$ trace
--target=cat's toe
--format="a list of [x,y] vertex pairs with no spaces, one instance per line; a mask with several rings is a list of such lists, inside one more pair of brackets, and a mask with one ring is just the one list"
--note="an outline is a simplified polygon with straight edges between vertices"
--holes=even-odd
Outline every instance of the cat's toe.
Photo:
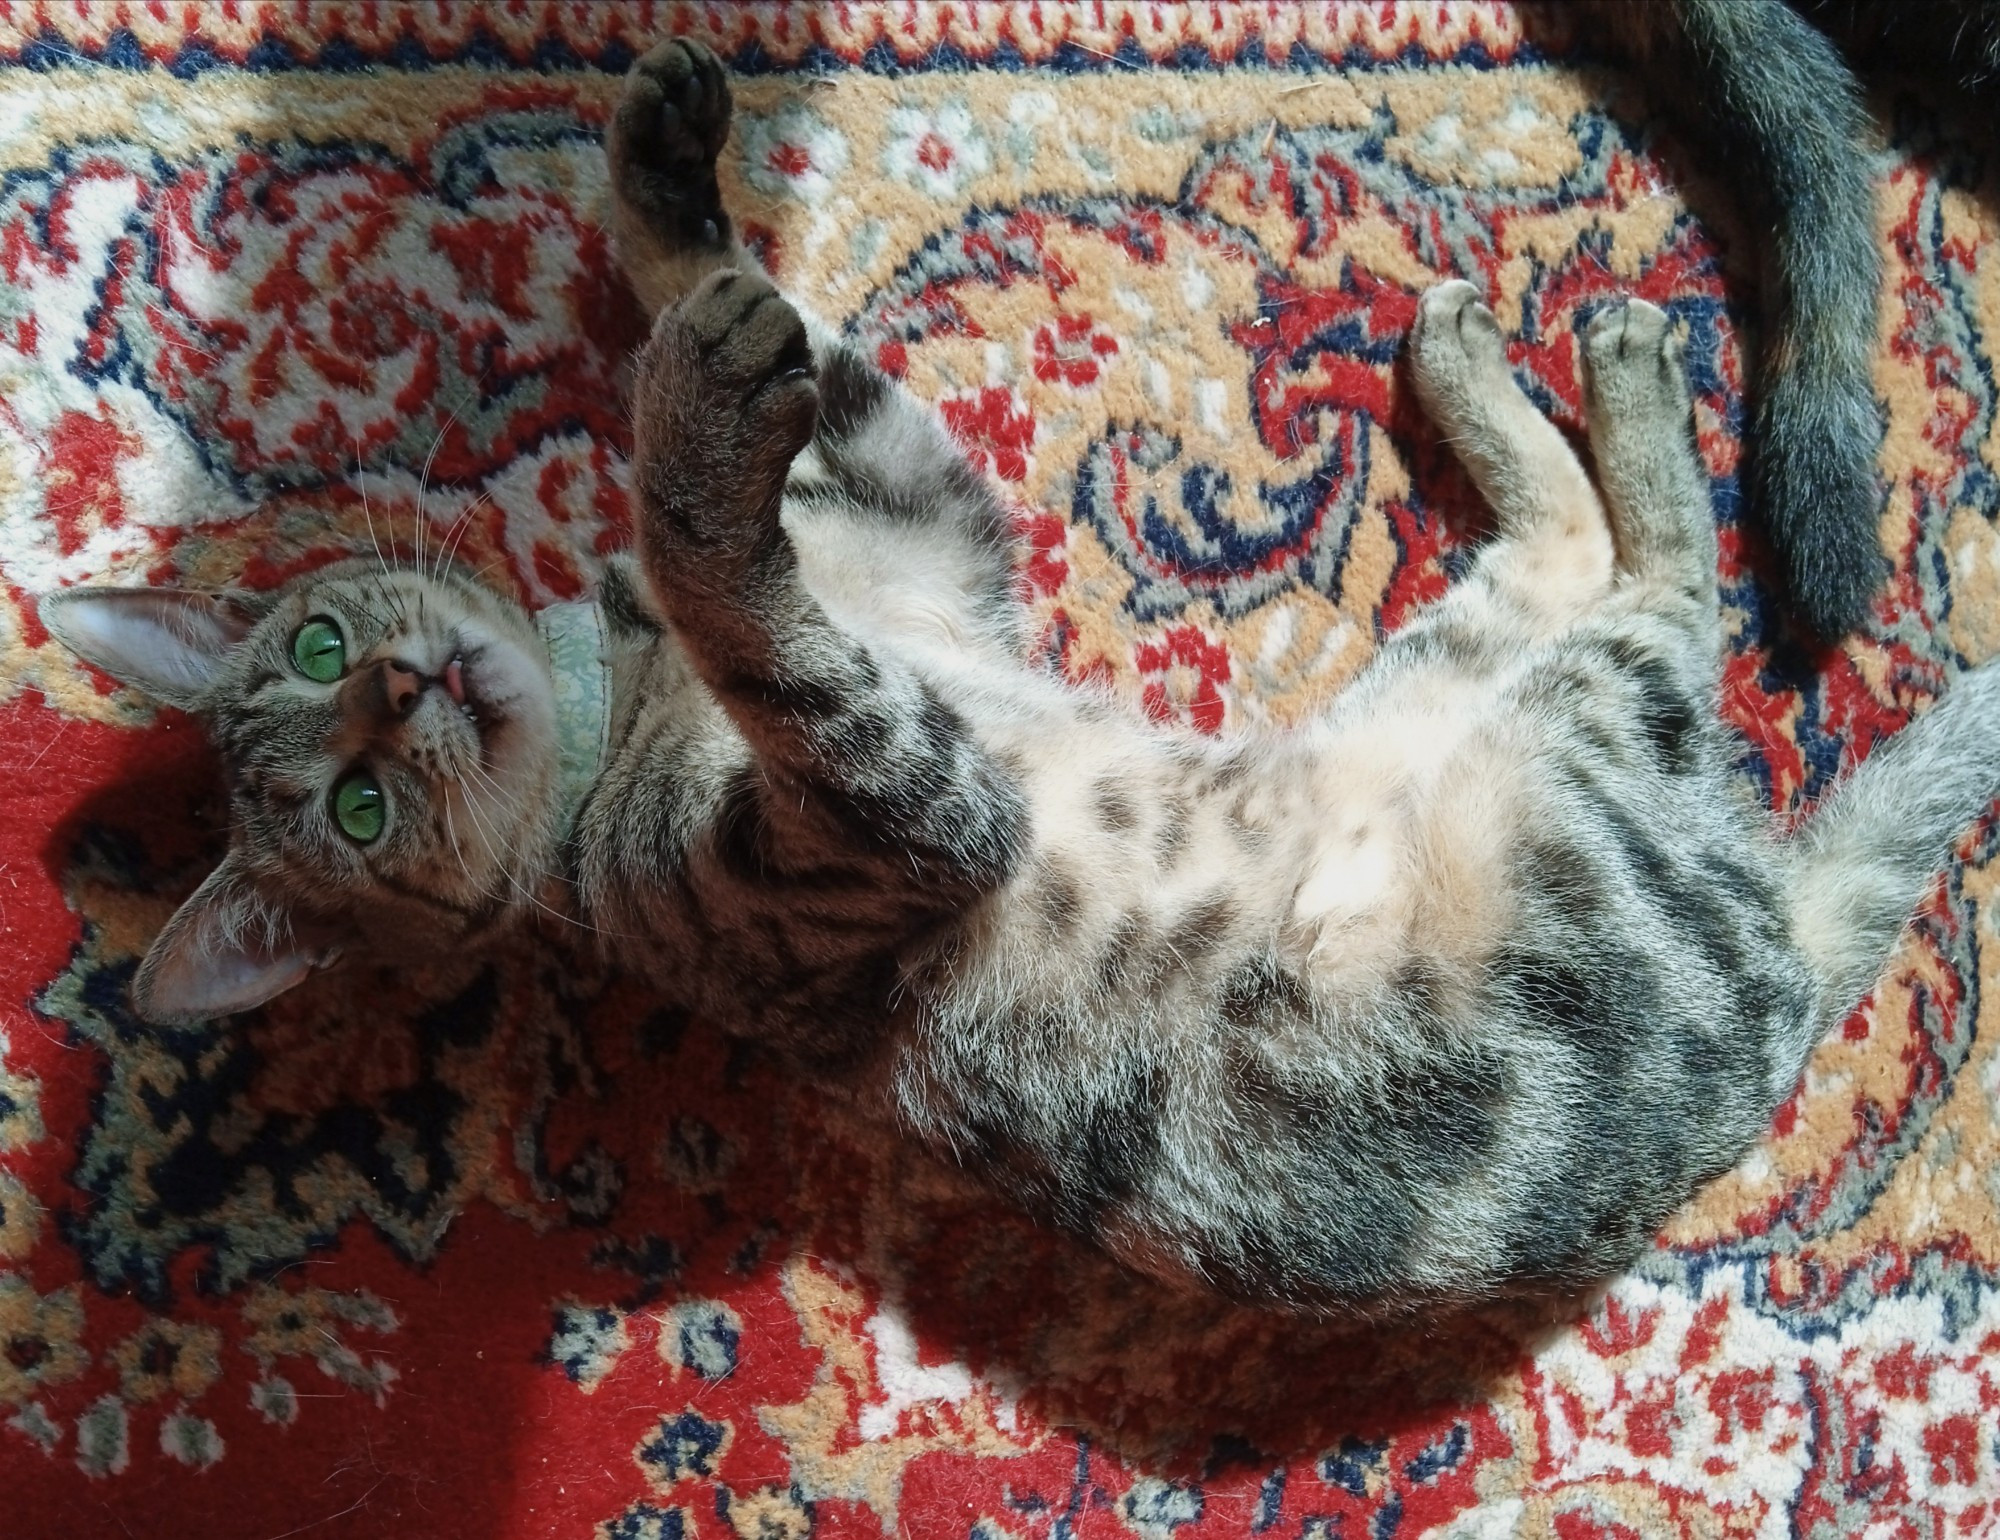
[[706,360],[742,326],[747,317],[768,299],[777,296],[774,286],[762,274],[728,267],[712,274],[660,320],[663,327],[672,326],[687,332]]
[[[713,274],[661,318],[641,358],[636,397],[635,445],[645,461],[676,467],[673,474],[706,488],[713,507],[691,523],[727,525],[743,512],[776,519],[776,501],[792,459],[810,439],[816,424],[818,396],[810,342],[802,318],[761,273],[724,269]],[[739,510],[725,507],[724,489],[746,494]]]
[[1506,351],[1500,339],[1500,323],[1482,301],[1478,289],[1459,278],[1427,289],[1416,307],[1416,326],[1410,335],[1410,369],[1422,394],[1435,410],[1447,410],[1451,401],[1471,390],[1475,379],[1493,370],[1506,368]]
[[805,326],[797,311],[774,290],[756,300],[720,350],[719,367],[741,382],[746,433],[761,453],[782,457],[786,464],[810,440],[816,424],[818,401],[816,371]]
[[798,313],[761,274],[731,269],[711,276],[680,307],[681,317],[703,351],[704,371],[714,386],[752,398],[771,385],[802,378],[810,386],[814,366],[805,326]]
[[1673,330],[1671,319],[1663,310],[1642,300],[1630,299],[1603,308],[1593,315],[1584,331],[1584,371],[1587,403],[1594,409],[1619,411],[1684,410],[1688,400],[1680,343]]
[[1448,424],[1489,394],[1494,379],[1507,373],[1504,345],[1496,318],[1471,282],[1453,280],[1433,286],[1422,296],[1410,342],[1412,378],[1433,416]]
[[1585,355],[1591,363],[1601,365],[1614,358],[1627,359],[1662,355],[1672,344],[1671,321],[1665,311],[1641,299],[1627,299],[1600,309],[1592,317],[1585,331]]
[[1447,322],[1455,327],[1457,316],[1465,307],[1479,303],[1479,291],[1475,285],[1463,278],[1441,281],[1427,289],[1419,299],[1416,325],[1419,336],[1434,332]]
[[717,56],[701,42],[675,38],[655,46],[631,68],[620,110],[632,107],[633,127],[648,130],[632,136],[631,150],[661,168],[712,163],[726,141],[732,106],[726,74]]
[[632,67],[610,125],[607,146],[614,188],[620,201],[645,226],[684,240],[720,240],[720,209],[715,190],[714,163],[727,137],[732,107],[729,86],[719,59],[702,44],[676,38],[655,47]]
[[1478,287],[1464,280],[1451,280],[1434,286],[1421,297],[1413,342],[1420,356],[1444,351],[1498,355],[1500,351],[1500,330],[1492,310],[1481,301]]

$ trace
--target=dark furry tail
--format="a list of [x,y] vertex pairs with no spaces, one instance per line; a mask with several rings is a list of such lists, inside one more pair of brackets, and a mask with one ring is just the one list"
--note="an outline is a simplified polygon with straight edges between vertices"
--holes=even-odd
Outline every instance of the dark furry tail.
[[1833,638],[1859,627],[1886,569],[1879,539],[1875,466],[1882,428],[1871,381],[1880,267],[1874,231],[1874,192],[1863,148],[1865,123],[1857,82],[1831,42],[1780,0],[1611,0],[1581,9],[1604,43],[1680,77],[1662,101],[1710,138],[1727,181],[1746,189],[1772,234],[1764,253],[1766,310],[1752,448],[1753,492],[1786,572],[1797,611],[1822,636]]
[[1794,936],[1813,964],[1820,983],[1820,1006],[1813,1024],[1814,1040],[1844,1015],[1873,983],[1908,918],[1960,835],[1991,804],[2000,786],[2000,666],[1990,665],[1962,674],[1949,694],[1917,721],[1876,749],[1808,822],[1791,844]]

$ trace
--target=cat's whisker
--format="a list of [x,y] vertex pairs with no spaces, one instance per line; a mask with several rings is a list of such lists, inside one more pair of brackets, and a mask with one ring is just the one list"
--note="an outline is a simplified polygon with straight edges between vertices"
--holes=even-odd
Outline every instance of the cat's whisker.
[[[388,616],[407,633],[411,628],[406,599],[400,589],[400,585],[393,581],[400,569],[391,568],[390,573],[391,581],[383,586],[383,597],[387,607]],[[377,623],[385,632],[391,629],[388,619],[381,615],[375,617]]]
[[358,434],[355,439],[356,465],[356,485],[363,503],[365,519],[371,543],[379,565],[385,576],[391,574],[391,569],[379,543],[372,517],[372,510],[366,489],[361,443]]
[[173,353],[190,354],[217,365],[225,365],[228,361],[226,355],[197,346],[184,335],[177,335],[168,339],[166,346]]
[[459,788],[468,794],[464,795],[462,804],[475,835],[478,839],[486,862],[501,876],[512,882],[511,876],[504,862],[496,856],[494,843],[485,822],[480,816],[476,798],[470,794],[471,788],[468,782],[462,779],[458,783]]
[[[483,819],[479,815],[474,798],[468,797],[465,802],[465,809],[485,849],[487,858],[519,895],[535,908],[552,917],[576,928],[607,939],[629,939],[555,908],[548,904],[521,882],[509,864],[496,857],[494,843]],[[467,768],[497,796],[505,794],[489,774],[475,764]],[[530,860],[523,863],[531,876],[552,880],[562,880]]]
[[[577,928],[602,937],[617,939],[629,939],[555,908],[542,901],[538,895],[520,881],[513,871],[502,865],[502,873],[516,890],[530,903],[544,912]],[[567,886],[575,886],[567,878],[532,861],[523,861],[523,869],[530,879],[561,883]],[[467,811],[476,818],[471,799],[467,800]]]
[[504,903],[506,899],[505,889],[479,880],[470,870],[450,820],[450,800],[456,795],[473,826],[487,863],[503,877],[507,875],[504,864],[495,858],[492,843],[478,814],[474,799],[461,782],[447,791],[447,830],[468,882],[485,900]]
[[424,504],[430,472],[436,456],[451,428],[458,423],[462,407],[454,407],[438,430],[421,469],[415,509],[416,536],[415,569],[420,572],[424,570],[425,537],[424,532],[426,518]]
[[456,834],[452,818],[450,791],[448,787],[442,804],[447,841],[461,869],[468,887],[483,899],[492,900],[497,896],[492,890],[481,883],[472,873]]
[[[467,762],[465,768],[470,777],[476,778],[477,783],[486,789],[494,801],[504,800],[506,794],[495,778],[475,759]],[[551,870],[542,867],[535,862],[524,858],[523,864],[526,870],[535,877],[567,883],[568,880]]]
[[470,529],[473,516],[481,506],[489,502],[492,494],[490,486],[466,506],[452,526],[433,566],[432,577],[434,581],[440,577],[464,535]]

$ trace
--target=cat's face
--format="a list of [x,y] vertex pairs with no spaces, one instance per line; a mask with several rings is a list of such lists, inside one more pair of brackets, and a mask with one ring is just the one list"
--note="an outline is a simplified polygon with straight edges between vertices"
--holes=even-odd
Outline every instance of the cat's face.
[[554,832],[557,764],[553,691],[546,652],[529,616],[455,571],[432,577],[355,560],[300,578],[276,595],[203,594],[161,590],[72,589],[45,599],[41,613],[52,634],[79,655],[144,692],[205,717],[229,772],[232,838],[226,860],[169,923],[142,966],[134,990],[141,1014],[156,1021],[192,1021],[247,1008],[289,987],[349,946],[401,959],[461,942],[528,900]]

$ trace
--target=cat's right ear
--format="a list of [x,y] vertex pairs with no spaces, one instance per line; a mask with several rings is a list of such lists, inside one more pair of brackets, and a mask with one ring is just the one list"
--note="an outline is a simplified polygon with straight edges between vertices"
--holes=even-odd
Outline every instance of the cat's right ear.
[[39,618],[52,635],[77,656],[157,700],[188,710],[199,702],[227,654],[247,636],[259,616],[247,596],[168,589],[79,587],[48,593],[39,604]]
[[248,1010],[291,988],[339,955],[332,934],[306,935],[282,905],[261,891],[232,852],[174,914],[143,960],[133,983],[134,1003],[142,1019],[162,1025],[189,1025]]

